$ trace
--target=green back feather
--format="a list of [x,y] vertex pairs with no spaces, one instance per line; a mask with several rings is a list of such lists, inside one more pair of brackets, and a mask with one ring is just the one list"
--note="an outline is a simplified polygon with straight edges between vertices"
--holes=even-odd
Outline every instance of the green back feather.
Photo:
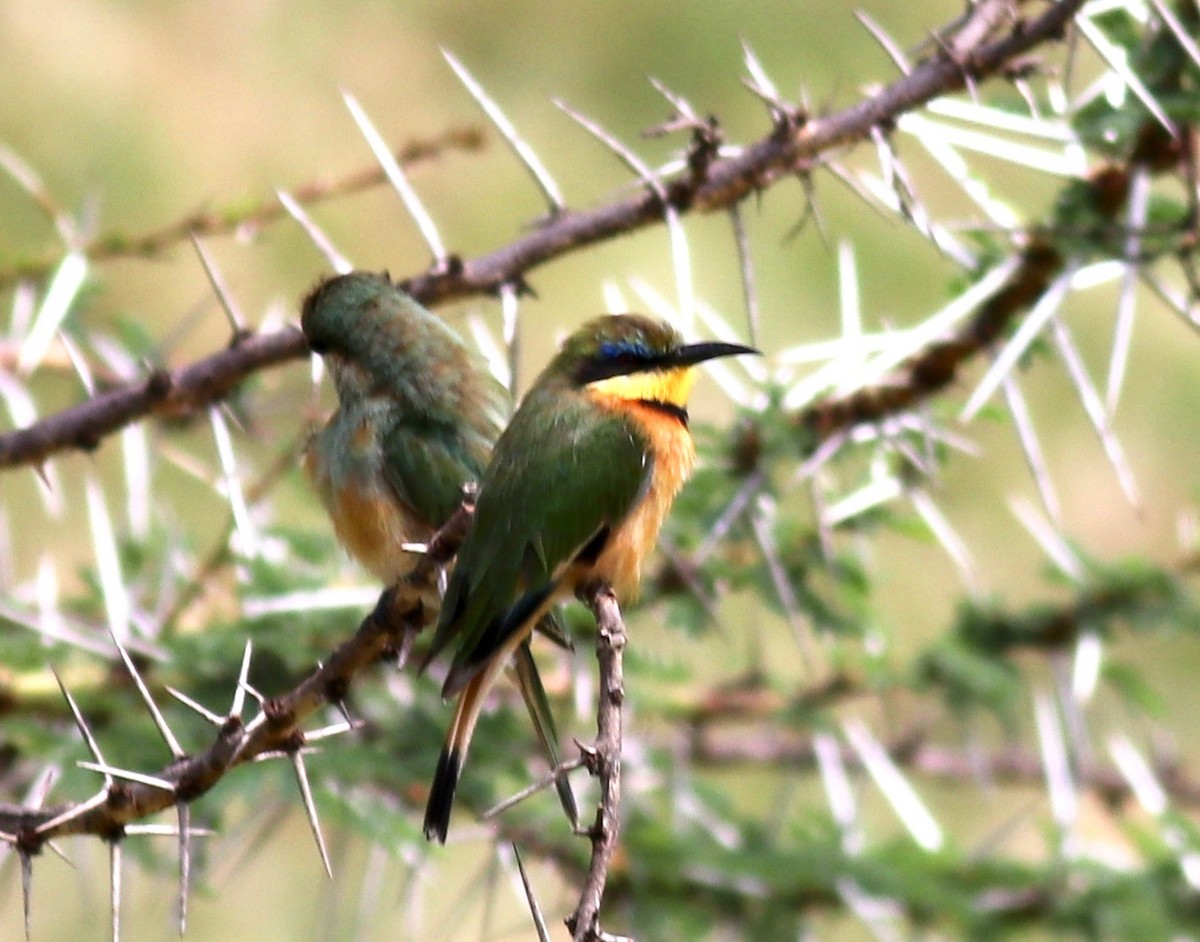
[[[340,411],[322,435],[321,460],[327,463],[334,488],[356,481],[361,485],[383,478],[398,499],[431,527],[439,526],[460,503],[462,484],[480,479],[508,407],[508,394],[489,372],[483,360],[442,321],[395,286],[386,275],[358,272],[325,280],[304,300],[301,325],[313,350],[326,355],[338,392]],[[353,448],[354,429],[364,422],[375,431],[370,448]]]
[[571,559],[601,528],[619,523],[636,503],[648,482],[652,464],[647,445],[634,423],[602,410],[562,376],[547,371],[527,396],[496,445],[492,462],[484,476],[474,522],[460,551],[447,591],[429,658],[433,657],[457,636],[458,646],[451,670],[459,683],[470,676],[506,639],[496,635],[497,627],[522,593],[539,593],[550,589],[560,567]]

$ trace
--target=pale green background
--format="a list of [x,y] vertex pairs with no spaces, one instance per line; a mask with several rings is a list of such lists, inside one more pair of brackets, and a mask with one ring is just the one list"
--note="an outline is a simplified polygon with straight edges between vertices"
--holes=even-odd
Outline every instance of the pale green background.
[[[600,204],[629,181],[620,164],[549,103],[556,96],[599,121],[650,160],[663,160],[677,142],[642,142],[638,132],[666,117],[667,106],[644,79],[650,73],[721,119],[730,142],[752,141],[769,127],[762,106],[742,88],[741,39],[751,43],[785,95],[826,111],[851,102],[896,72],[844,3],[622,2],[557,3],[63,2],[6,1],[0,5],[0,139],[36,168],[64,206],[97,213],[101,231],[156,229],[195,209],[269,198],[272,189],[365,167],[371,157],[340,99],[341,88],[356,95],[389,140],[398,143],[483,119],[437,51],[451,49],[496,98],[549,166],[573,207]],[[1195,338],[1170,314],[1147,304],[1142,312],[1118,427],[1147,500],[1139,517],[1125,503],[1060,369],[1041,364],[1029,386],[1072,536],[1101,557],[1140,551],[1171,560],[1176,512],[1195,496],[1196,430]],[[216,867],[215,893],[195,896],[189,939],[348,939],[367,848],[351,837],[335,885],[326,884],[301,821],[290,816],[280,830],[246,849],[236,834],[210,838],[217,861],[246,853],[240,869]],[[1046,597],[1040,553],[1004,507],[1007,494],[1033,494],[1009,426],[987,422],[971,430],[985,450],[983,460],[955,459],[937,496],[975,553],[985,585],[1015,599]],[[757,266],[768,348],[837,334],[836,258],[810,225],[795,239],[784,238],[804,207],[800,185],[787,182],[745,208]],[[411,176],[450,248],[468,257],[501,245],[544,211],[539,196],[494,134],[484,155],[451,154]],[[871,324],[910,322],[941,304],[950,272],[913,233],[876,215],[829,177],[822,177],[820,206],[832,240],[852,239],[858,254],[864,310]],[[164,359],[175,365],[225,344],[227,330],[191,249],[181,244],[165,260],[106,263],[88,318],[134,317],[160,339],[198,310],[202,314]],[[544,360],[557,329],[602,309],[602,281],[646,278],[668,295],[674,290],[665,233],[658,228],[552,264],[531,277],[539,299],[525,302],[525,375]],[[296,301],[325,268],[297,227],[283,223],[251,243],[214,238],[209,245],[252,325],[275,303],[292,317]],[[319,206],[313,213],[354,263],[403,275],[421,271],[429,256],[392,192],[381,189]],[[99,845],[70,842],[77,873],[53,859],[38,864],[34,939],[105,939],[107,879]],[[883,541],[886,612],[903,637],[928,638],[945,625],[959,586],[937,547],[896,538]],[[15,579],[28,580],[41,550],[52,549],[67,574],[92,552],[81,528],[48,526],[27,471],[0,477],[16,533]],[[423,899],[423,939],[478,938],[479,895],[460,934],[462,885],[480,879],[478,856],[457,849],[438,852],[455,864],[430,872]],[[740,325],[744,316],[727,222],[708,216],[688,222],[698,293]],[[152,877],[130,866],[126,940],[167,938],[174,891],[170,874]],[[55,242],[49,226],[8,178],[0,177],[0,258],[43,252]],[[908,48],[961,11],[958,3],[874,4],[863,5]],[[1067,307],[1097,377],[1106,369],[1113,294],[1094,292]],[[993,186],[1038,219],[1055,192],[1053,182],[979,158]],[[111,478],[120,450],[110,442],[95,459],[73,456],[60,461],[70,519],[83,521],[81,472],[92,461]],[[406,938],[393,864],[387,868],[372,938]],[[181,481],[181,517],[202,530],[224,514],[218,497]],[[0,940],[18,938],[20,904],[15,871],[8,865],[0,885]],[[901,142],[926,196],[937,206],[959,206],[910,141]],[[1196,645],[1176,641],[1160,672],[1164,683],[1192,676]],[[1195,733],[1195,692],[1185,689],[1168,707],[1168,720],[1184,737]],[[550,874],[534,868],[553,918],[571,905]],[[306,390],[307,368],[299,363],[269,376],[270,388]],[[325,526],[307,493],[283,497],[294,520]],[[494,917],[513,939],[530,937],[527,915],[517,906]],[[728,408],[710,387],[700,389],[695,414],[717,420]],[[496,305],[480,299],[445,311],[453,320],[475,310],[497,323]],[[45,408],[75,400],[76,388],[39,388]],[[516,899],[504,877],[496,894],[506,908]],[[955,798],[927,788],[949,808]]]

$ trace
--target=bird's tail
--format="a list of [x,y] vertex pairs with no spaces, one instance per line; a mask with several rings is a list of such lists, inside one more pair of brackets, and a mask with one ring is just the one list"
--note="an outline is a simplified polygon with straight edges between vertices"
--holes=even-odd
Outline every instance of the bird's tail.
[[472,679],[461,692],[428,796],[423,829],[427,839],[445,843],[457,785],[484,698],[495,679],[499,664],[487,667]]
[[570,783],[565,774],[558,774],[561,758],[559,747],[559,738],[549,701],[527,639],[518,648],[514,656],[513,666],[521,693],[525,702],[544,754],[555,777],[555,786],[562,806],[572,827],[577,829],[579,820],[578,810]]
[[456,750],[446,747],[441,753],[429,795],[424,820],[424,833],[426,838],[444,844],[446,839],[453,802],[464,756]]
[[[457,785],[475,727],[487,693],[495,682],[500,671],[513,655],[514,651],[528,639],[534,624],[550,606],[557,583],[524,595],[499,623],[502,629],[497,632],[498,643],[487,649],[486,660],[451,668],[443,688],[443,695],[459,694],[456,709],[436,771],[427,802],[423,831],[427,839],[445,842]],[[557,786],[566,809],[568,800],[564,790],[569,790],[569,785],[564,780]],[[541,735],[539,718],[535,713],[534,719]],[[543,690],[540,699],[546,701]]]

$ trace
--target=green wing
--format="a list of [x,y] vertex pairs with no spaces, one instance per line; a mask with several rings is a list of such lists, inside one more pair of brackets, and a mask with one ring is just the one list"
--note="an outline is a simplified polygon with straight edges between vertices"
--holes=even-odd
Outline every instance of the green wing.
[[478,481],[482,476],[490,450],[491,442],[469,429],[427,425],[406,422],[394,426],[382,441],[384,474],[395,495],[433,528],[441,526],[460,504],[462,486],[469,481]]
[[560,568],[606,529],[620,522],[643,495],[651,470],[651,456],[634,426],[617,415],[602,412],[582,397],[560,390],[532,392],[497,443],[493,461],[483,479],[475,519],[459,554],[446,594],[430,660],[456,635],[460,642],[447,681],[446,695],[461,687],[555,590]]
[[558,771],[561,760],[559,748],[559,738],[551,707],[535,661],[529,648],[529,638],[517,647],[513,667],[521,693],[525,702],[541,746],[551,770],[555,775],[554,783],[563,809],[573,829],[579,826],[578,808],[567,775]]

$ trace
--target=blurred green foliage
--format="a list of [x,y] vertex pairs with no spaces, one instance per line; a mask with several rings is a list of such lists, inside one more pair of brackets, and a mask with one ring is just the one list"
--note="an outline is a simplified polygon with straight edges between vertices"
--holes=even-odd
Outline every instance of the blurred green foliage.
[[[771,376],[738,375],[754,399],[732,404],[704,379],[693,407],[701,467],[678,501],[629,623],[624,830],[604,909],[604,928],[654,938],[898,937],[1160,939],[1200,933],[1194,876],[1197,737],[1195,546],[1174,544],[1177,510],[1196,501],[1194,332],[1146,290],[1125,395],[1114,421],[1137,468],[1144,506],[1125,507],[1050,343],[1035,343],[1020,364],[1081,577],[1042,576],[1042,553],[1003,510],[1002,494],[1031,491],[1007,402],[966,431],[954,423],[962,388],[922,404],[912,425],[865,427],[803,481],[796,471],[823,443],[786,402],[803,344],[842,332],[832,241],[854,245],[866,330],[909,327],[1015,251],[1007,235],[983,224],[961,234],[978,259],[970,273],[949,264],[898,217],[883,218],[825,174],[816,176],[820,221],[788,235],[806,207],[798,188],[782,185],[745,207]],[[650,72],[718,118],[730,142],[769,134],[767,114],[738,84],[744,38],[790,98],[802,83],[816,112],[842,107],[892,68],[842,4],[469,4],[120,5],[90,0],[46,12],[21,1],[0,9],[0,53],[11,75],[0,138],[41,174],[57,203],[115,241],[164,227],[198,207],[235,215],[298,183],[367,166],[369,153],[340,108],[339,86],[358,95],[392,141],[429,137],[480,118],[436,53],[440,44],[464,60],[545,159],[576,206],[597,205],[630,183],[622,167],[548,105],[559,96],[656,161],[680,143],[640,140],[666,107],[643,79]],[[231,400],[238,477],[247,488],[259,553],[242,554],[219,461],[203,418],[145,425],[146,482],[130,440],[54,461],[58,511],[28,470],[4,472],[0,653],[0,798],[17,800],[45,765],[65,768],[51,801],[87,796],[96,781],[70,765],[86,755],[47,667],[60,671],[111,762],[150,772],[168,759],[131,683],[109,659],[29,630],[48,608],[100,639],[109,607],[89,537],[82,482],[98,479],[116,523],[121,577],[148,648],[137,661],[160,704],[172,685],[219,714],[229,707],[247,638],[255,644],[249,683],[266,697],[285,691],[353,630],[370,605],[320,606],[325,589],[365,584],[343,557],[291,457],[329,400],[297,365],[257,376]],[[481,721],[455,827],[476,839],[431,852],[416,824],[449,714],[434,678],[380,664],[352,688],[345,707],[362,728],[325,743],[308,765],[338,874],[334,886],[305,891],[321,867],[289,816],[295,789],[284,763],[238,768],[196,807],[196,820],[222,833],[203,839],[192,938],[392,938],[398,924],[427,938],[529,937],[524,902],[494,890],[510,841],[538,865],[534,885],[554,920],[570,911],[587,855],[547,788],[474,831],[469,819],[545,772],[518,696],[506,688]],[[1069,119],[1090,159],[1088,174],[1065,179],[983,158],[972,170],[1016,209],[1054,264],[1124,258],[1130,167],[1156,172],[1138,263],[1189,291],[1195,198],[1171,142],[1136,95],[1093,94]],[[159,259],[99,263],[63,329],[96,365],[185,363],[228,342],[227,325],[190,250],[176,244]],[[655,230],[568,257],[535,272],[521,310],[522,376],[541,366],[559,332],[601,308],[606,283],[643,307],[637,277],[669,295],[674,282],[668,240]],[[483,154],[449,153],[411,174],[453,250],[469,255],[502,246],[542,211],[532,188],[493,134]],[[253,326],[295,319],[294,303],[325,266],[294,224],[209,241]],[[313,216],[358,266],[417,274],[429,255],[390,192],[380,190],[313,206]],[[1195,124],[1198,68],[1168,31],[1119,9],[1093,18],[1174,121]],[[102,880],[90,841],[75,841],[85,879],[37,859],[33,937],[103,938]],[[571,609],[574,654],[537,646],[566,741],[595,735],[591,617]],[[743,332],[742,286],[728,223],[705,217],[687,221],[697,293]],[[847,720],[864,720],[946,835],[939,849],[922,846],[844,733]],[[35,200],[0,179],[0,272],[62,251]],[[139,934],[159,932],[172,889],[172,847],[130,840],[139,870],[128,917]],[[1056,702],[1079,809],[1064,826],[1029,705],[1040,696]],[[1117,291],[1077,290],[1063,306],[1093,365],[1108,353]],[[1168,809],[1146,808],[1110,763],[1114,737],[1135,739],[1167,793]],[[892,137],[917,186],[947,219],[976,215],[909,139]],[[914,51],[957,5],[876,6],[871,12]],[[961,584],[930,521],[905,497],[928,493],[962,535],[982,584]],[[1069,675],[1082,636],[1103,642],[1095,696],[1076,702]],[[61,363],[31,384],[42,413],[85,395]],[[896,481],[897,495],[829,525],[828,508],[881,481]],[[188,750],[208,743],[211,729],[177,704],[167,710]],[[480,299],[443,312],[460,329],[472,314],[498,334],[499,305]],[[0,898],[0,927],[19,925],[19,891]],[[991,778],[987,759],[1016,753],[1028,764]],[[595,786],[579,771],[572,777],[587,817]],[[866,147],[845,159],[852,171],[879,171]],[[837,760],[818,756],[818,733],[837,743]],[[1090,82],[1106,67],[1090,57],[1077,66]],[[1023,100],[996,86],[1002,106],[1017,112]],[[949,443],[971,433],[978,458]],[[298,599],[255,616],[255,604]],[[69,904],[83,882],[94,900]],[[144,526],[129,508],[148,500]],[[1165,735],[1179,755],[1155,752]]]

